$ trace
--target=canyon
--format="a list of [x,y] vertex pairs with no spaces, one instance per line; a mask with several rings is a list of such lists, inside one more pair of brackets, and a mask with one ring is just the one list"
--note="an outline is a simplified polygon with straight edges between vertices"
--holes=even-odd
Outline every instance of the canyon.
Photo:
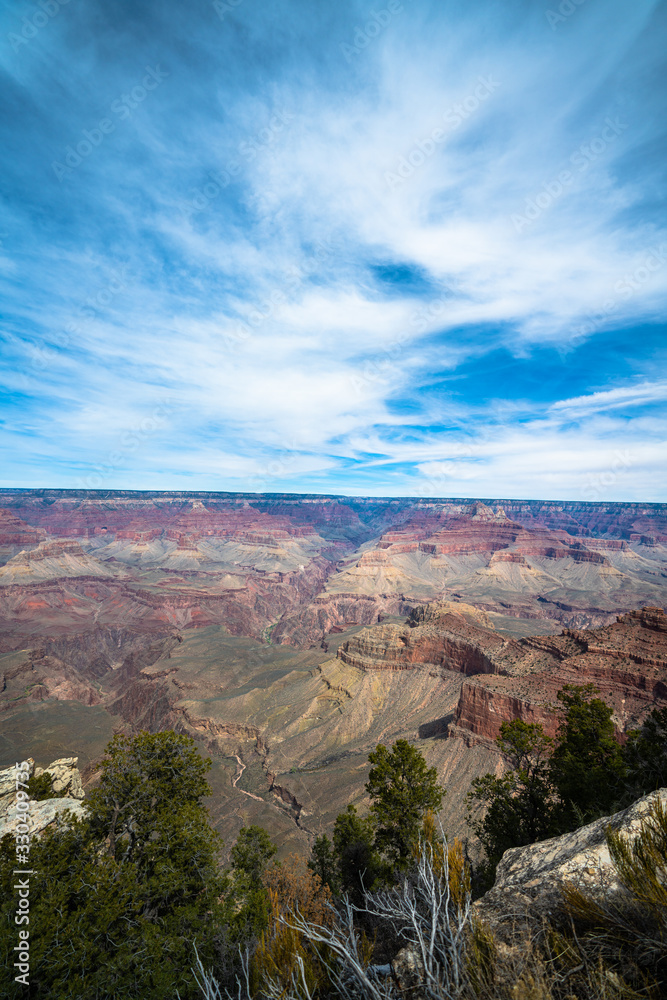
[[466,833],[464,799],[472,777],[504,767],[494,741],[503,719],[522,718],[556,730],[555,697],[562,684],[594,682],[613,709],[620,734],[638,725],[651,708],[667,704],[667,627],[663,610],[667,596],[667,505],[452,499],[432,500],[243,494],[6,490],[0,492],[0,759],[79,757],[84,783],[94,781],[95,765],[112,731],[173,728],[191,734],[212,758],[210,813],[228,845],[242,823],[257,822],[269,829],[282,850],[306,850],[349,801],[364,805],[369,750],[405,737],[418,745],[447,788],[442,819],[452,833]]

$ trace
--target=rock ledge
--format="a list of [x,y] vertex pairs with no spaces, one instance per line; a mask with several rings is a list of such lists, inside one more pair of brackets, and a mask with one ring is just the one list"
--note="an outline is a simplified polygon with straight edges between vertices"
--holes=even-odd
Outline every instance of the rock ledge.
[[555,916],[562,910],[561,889],[564,882],[568,882],[590,895],[610,896],[621,890],[606,842],[606,829],[610,827],[628,837],[636,837],[652,806],[658,801],[667,807],[667,788],[662,788],[641,798],[627,808],[611,816],[602,818],[573,832],[528,846],[507,850],[499,863],[493,888],[473,904],[476,911],[502,937],[516,925],[532,925]]

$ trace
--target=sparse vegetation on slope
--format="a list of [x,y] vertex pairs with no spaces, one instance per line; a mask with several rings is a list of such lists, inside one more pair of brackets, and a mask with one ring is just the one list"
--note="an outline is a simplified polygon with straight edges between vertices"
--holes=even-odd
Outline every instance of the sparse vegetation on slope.
[[[281,952],[282,964],[271,966],[259,984],[251,975],[239,977],[233,995],[242,1000],[388,1000],[426,997],[436,1000],[661,1000],[667,993],[655,977],[655,965],[644,976],[631,955],[618,949],[612,954],[593,937],[582,940],[576,935],[544,924],[540,932],[510,947],[498,940],[490,929],[474,915],[469,891],[462,887],[455,849],[445,843],[439,856],[426,836],[422,835],[414,862],[396,885],[377,892],[364,892],[361,907],[355,907],[344,897],[337,907],[326,905],[316,914],[297,904],[275,913],[282,931],[275,938],[288,946]],[[198,962],[198,975],[205,1000],[229,999],[230,993],[217,982],[214,973]],[[374,925],[377,945],[371,948],[363,923]],[[378,942],[390,950],[393,960],[386,964],[379,953]]]
[[[529,940],[521,937],[510,947],[475,915],[471,896],[472,874],[459,841],[448,842],[434,817],[445,792],[417,749],[403,739],[370,753],[370,812],[362,817],[351,804],[337,819],[331,839],[319,837],[309,863],[294,854],[278,864],[268,832],[257,826],[243,827],[231,851],[230,868],[220,868],[220,843],[201,804],[210,762],[200,757],[191,738],[168,732],[113,737],[103,762],[99,786],[89,795],[87,818],[62,822],[34,841],[31,924],[32,996],[53,1000],[230,997],[246,1000],[382,1000],[423,995],[435,1000],[662,1000],[667,994],[667,811],[656,808],[633,843],[610,831],[607,840],[624,892],[609,899],[589,896],[575,887],[565,889],[564,910]],[[504,725],[498,742],[512,765],[506,776],[477,779],[471,795],[489,807],[478,826],[489,870],[506,845],[528,844],[561,826],[568,828],[604,802],[627,799],[653,785],[663,775],[665,712],[655,711],[623,747],[614,737],[608,709],[589,685],[561,691],[562,719],[555,742],[537,726],[518,721]],[[14,851],[11,837],[1,843],[3,996],[22,995],[11,974]],[[575,774],[580,758],[604,785],[588,803],[580,799]]]
[[609,827],[607,831],[607,842],[621,886],[621,891],[603,897],[594,897],[571,884],[565,887],[564,894],[568,910],[575,920],[582,946],[589,952],[595,950],[603,954],[609,963],[619,965],[619,956],[638,984],[654,978],[663,984],[661,996],[667,995],[667,809],[661,801],[655,801],[638,836],[631,839]]
[[[229,918],[228,881],[219,864],[220,837],[211,829],[201,798],[209,791],[205,775],[210,765],[200,757],[191,738],[170,732],[154,734],[142,733],[133,738],[117,736],[109,743],[98,787],[88,796],[88,817],[59,824],[33,840],[30,858],[31,869],[30,949],[31,995],[39,1000],[77,1000],[115,998],[161,1000],[179,990],[184,999],[197,995],[196,984],[190,971],[193,939],[209,964],[215,960],[217,936]],[[16,865],[13,839],[9,834],[2,839],[0,853],[2,944],[1,994],[9,998],[23,996],[25,987],[14,982],[12,950],[17,941],[14,926],[15,895],[13,870]]]
[[[667,710],[653,710],[640,730],[632,731],[624,745],[618,740],[612,720],[612,709],[596,696],[597,690],[592,684],[564,686],[558,693],[561,710],[561,719],[555,740],[546,736],[541,725],[516,720],[503,723],[496,742],[510,766],[501,777],[489,773],[474,780],[468,797],[471,826],[484,850],[484,856],[477,868],[477,885],[482,890],[493,884],[496,866],[507,849],[526,845],[573,830],[597,818],[614,812],[667,780]],[[487,807],[482,817],[473,815],[473,807],[477,801]]]

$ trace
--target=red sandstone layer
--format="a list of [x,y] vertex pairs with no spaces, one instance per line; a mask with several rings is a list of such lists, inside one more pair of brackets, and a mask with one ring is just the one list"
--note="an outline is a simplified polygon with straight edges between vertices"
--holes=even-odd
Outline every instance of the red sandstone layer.
[[336,654],[344,662],[365,671],[415,669],[419,667],[456,671],[477,677],[464,681],[450,734],[468,740],[494,740],[503,722],[518,718],[542,724],[549,735],[555,734],[557,693],[564,685],[593,683],[614,711],[615,724],[621,733],[636,726],[653,707],[667,705],[667,615],[659,608],[645,608],[620,617],[613,625],[587,630],[565,629],[560,636],[507,639],[456,611],[455,606],[434,604],[414,610],[409,626],[386,625],[365,629],[344,643]]

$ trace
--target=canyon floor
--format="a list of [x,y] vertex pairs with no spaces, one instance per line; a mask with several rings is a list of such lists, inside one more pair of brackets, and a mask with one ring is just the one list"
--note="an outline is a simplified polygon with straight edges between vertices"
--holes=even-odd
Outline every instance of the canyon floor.
[[613,706],[619,732],[634,727],[656,705],[667,704],[667,628],[662,608],[667,597],[667,505],[558,503],[531,501],[408,500],[276,495],[120,493],[9,490],[0,493],[0,766],[29,755],[39,761],[77,754],[86,780],[114,730],[177,728],[194,736],[212,759],[210,813],[228,845],[242,823],[261,823],[286,850],[308,850],[314,836],[327,830],[348,802],[363,803],[370,749],[406,737],[421,749],[447,788],[442,820],[450,833],[466,833],[464,797],[474,776],[503,767],[493,742],[503,718],[538,720],[553,732],[555,695],[561,684],[593,680]]

